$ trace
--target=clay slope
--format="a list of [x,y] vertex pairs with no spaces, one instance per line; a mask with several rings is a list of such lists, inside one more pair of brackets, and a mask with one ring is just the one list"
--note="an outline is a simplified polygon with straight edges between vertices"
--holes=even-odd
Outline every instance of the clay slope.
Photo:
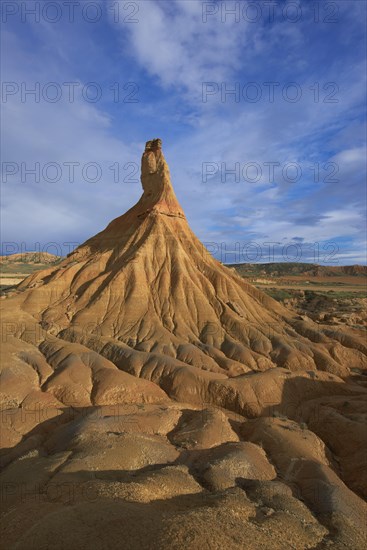
[[135,206],[73,252],[58,265],[32,275],[2,301],[2,341],[1,376],[2,440],[3,536],[8,548],[115,548],[123,539],[127,548],[267,548],[364,548],[366,510],[365,449],[366,388],[357,383],[366,369],[366,346],[362,331],[319,324],[305,317],[296,316],[213,259],[193,234],[174,193],[159,139],[148,143],[142,159],[142,197]]
[[[330,329],[299,319],[292,319],[287,310],[243,280],[211,257],[190,229],[172,188],[168,167],[158,141],[144,153],[142,161],[142,183],[144,192],[138,203],[124,215],[112,221],[106,229],[82,245],[58,266],[31,276],[19,286],[21,294],[15,299],[21,309],[38,321],[43,328],[68,340],[79,341],[111,358],[111,353],[142,367],[146,362],[146,354],[163,356],[166,364],[178,366],[189,365],[217,374],[229,376],[281,366],[292,370],[316,368],[342,376],[348,375],[348,367],[363,368],[367,348],[358,334],[330,334]],[[109,349],[110,339],[114,341],[114,352]]]

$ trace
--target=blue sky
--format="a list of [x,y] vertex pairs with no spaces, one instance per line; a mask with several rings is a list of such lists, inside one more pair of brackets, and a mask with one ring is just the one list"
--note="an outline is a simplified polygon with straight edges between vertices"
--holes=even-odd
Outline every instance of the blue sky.
[[366,198],[366,105],[366,2],[352,0],[333,2],[277,1],[271,11],[267,2],[170,0],[71,2],[1,1],[2,12],[2,159],[2,252],[20,251],[23,242],[29,251],[39,248],[64,255],[69,249],[99,231],[134,204],[141,194],[138,169],[145,140],[161,136],[176,192],[195,234],[224,262],[297,260],[341,265],[366,262],[365,216]]

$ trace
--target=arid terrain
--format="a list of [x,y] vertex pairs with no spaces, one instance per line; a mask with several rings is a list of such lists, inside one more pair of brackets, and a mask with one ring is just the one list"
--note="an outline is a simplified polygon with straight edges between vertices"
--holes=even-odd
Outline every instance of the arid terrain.
[[51,265],[57,265],[63,258],[48,253],[39,251],[41,252],[26,252],[7,255],[9,256],[0,256],[0,287],[1,291],[18,284],[33,272],[48,268]]
[[36,268],[30,260],[26,272],[22,262],[1,258],[2,266],[9,275],[1,304],[2,347],[1,356],[1,487],[2,495],[1,540],[4,548],[21,550],[58,549],[211,549],[320,550],[329,548],[354,550],[365,549],[367,509],[366,446],[367,391],[366,382],[366,271],[363,266],[347,271],[314,267],[308,272],[277,267],[222,266],[206,250],[191,230],[174,192],[159,140],[148,142],[142,158],[142,196],[138,203],[66,257],[40,261]]
[[362,329],[367,327],[367,266],[356,265],[348,266],[323,266],[315,264],[295,263],[282,263],[256,264],[240,264],[227,266],[233,269],[248,281],[278,301],[301,314],[308,315],[312,320],[326,322],[332,324],[342,324]]

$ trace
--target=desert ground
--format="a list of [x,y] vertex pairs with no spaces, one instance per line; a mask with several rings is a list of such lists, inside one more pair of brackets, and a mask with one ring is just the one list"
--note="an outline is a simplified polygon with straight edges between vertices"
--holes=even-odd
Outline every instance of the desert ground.
[[159,139],[148,142],[142,157],[142,197],[133,207],[65,258],[3,259],[1,312],[2,330],[1,380],[1,489],[2,493],[1,539],[5,548],[21,550],[58,549],[213,549],[320,550],[329,548],[355,550],[365,549],[367,512],[366,445],[367,390],[366,385],[366,270],[362,267],[328,273],[316,266],[309,272],[288,266],[224,266],[209,255],[191,230],[174,191]]

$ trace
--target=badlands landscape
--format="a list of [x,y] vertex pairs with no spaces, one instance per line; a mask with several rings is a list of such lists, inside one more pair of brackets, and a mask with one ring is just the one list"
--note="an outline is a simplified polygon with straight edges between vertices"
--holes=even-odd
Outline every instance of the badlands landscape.
[[148,142],[142,157],[141,183],[144,191],[138,203],[65,258],[51,262],[5,292],[1,304],[2,347],[1,364],[1,499],[1,540],[4,548],[23,550],[56,549],[213,549],[320,550],[329,548],[354,550],[365,549],[367,509],[366,446],[366,327],[362,297],[344,296],[355,317],[348,322],[350,311],[340,313],[334,302],[328,312],[298,285],[288,296],[276,296],[273,274],[255,272],[249,284],[239,271],[215,260],[192,232],[174,191],[159,139]]

